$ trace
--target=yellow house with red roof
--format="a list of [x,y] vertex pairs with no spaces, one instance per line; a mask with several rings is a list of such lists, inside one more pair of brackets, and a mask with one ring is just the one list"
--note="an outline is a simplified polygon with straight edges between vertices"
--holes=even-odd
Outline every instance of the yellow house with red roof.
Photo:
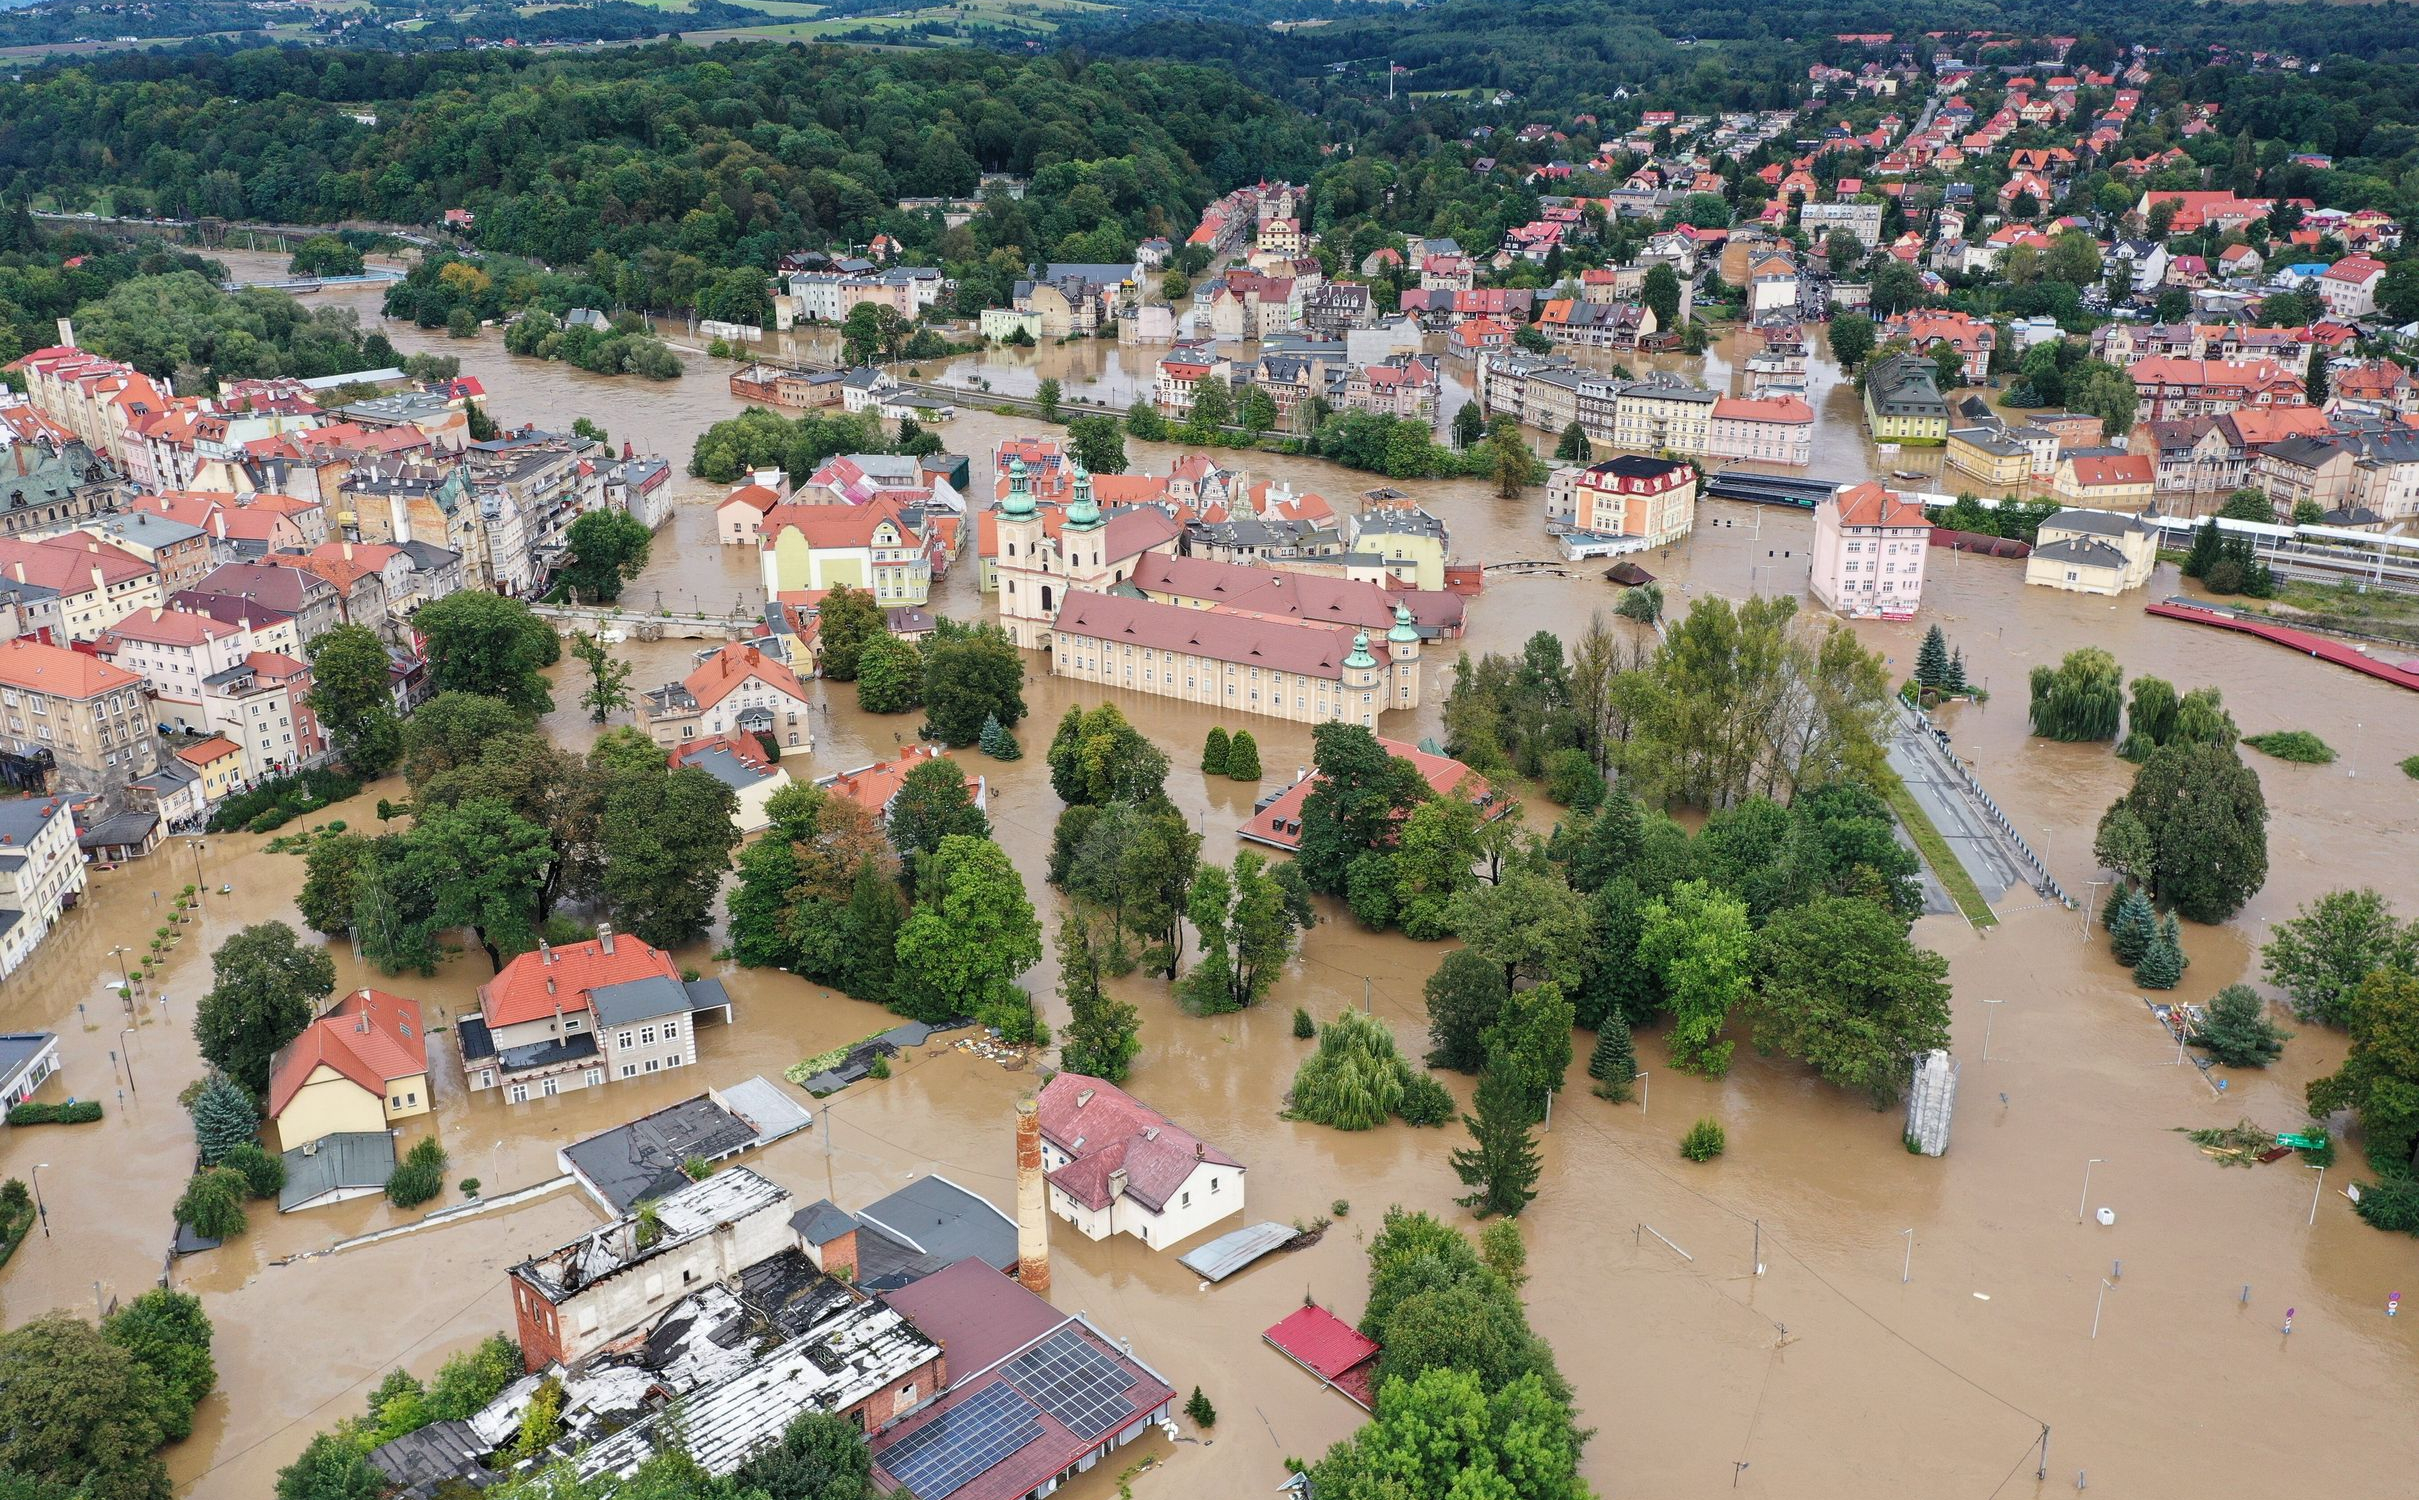
[[427,1075],[426,1039],[417,1002],[377,989],[363,988],[343,998],[273,1058],[266,1112],[276,1128],[279,1150],[292,1151],[334,1134],[385,1132],[397,1121],[429,1113],[433,1102]]
[[759,523],[763,578],[768,593],[831,588],[844,584],[871,593],[886,607],[924,604],[929,596],[934,564],[919,522],[895,501],[878,500],[866,505],[782,503],[769,508]]

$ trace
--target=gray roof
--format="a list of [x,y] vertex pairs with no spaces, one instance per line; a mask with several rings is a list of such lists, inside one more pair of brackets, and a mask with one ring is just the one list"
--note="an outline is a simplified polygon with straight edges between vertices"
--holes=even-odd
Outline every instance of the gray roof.
[[552,1066],[598,1055],[598,1044],[593,1033],[581,1032],[573,1036],[504,1049],[498,1056],[498,1066],[507,1073]]
[[810,1246],[821,1246],[859,1227],[856,1218],[826,1199],[820,1199],[795,1213],[790,1220],[790,1226],[803,1242]]
[[165,546],[206,536],[202,528],[145,511],[131,511],[95,517],[92,524],[110,537],[139,545],[155,547]]
[[762,769],[742,759],[727,745],[717,745],[686,755],[680,764],[703,770],[734,790],[746,790],[772,774],[770,767]]
[[2086,532],[2099,536],[2114,537],[2148,530],[2138,516],[2082,509],[2059,510],[2041,525],[2041,529]]
[[0,801],[0,844],[22,847],[30,844],[54,818],[67,814],[67,802],[62,798],[37,798],[25,797]]
[[980,1259],[996,1270],[1007,1271],[1017,1263],[1017,1231],[1014,1221],[987,1200],[939,1175],[928,1175],[857,1211],[859,1225],[874,1232],[858,1236],[859,1282],[879,1291],[902,1285],[967,1258]]
[[2264,453],[2278,461],[2304,467],[2315,467],[2325,463],[2344,450],[2341,446],[2333,442],[2307,436],[2295,436],[2265,446]]
[[367,1455],[370,1464],[400,1488],[391,1500],[429,1500],[448,1482],[457,1482],[479,1490],[490,1486],[506,1477],[480,1462],[491,1446],[482,1440],[467,1421],[438,1421],[380,1446]]
[[157,812],[152,810],[128,810],[109,817],[86,831],[79,840],[80,846],[87,849],[139,844],[145,841],[160,822]]
[[626,1124],[573,1143],[560,1153],[616,1212],[625,1212],[640,1198],[659,1197],[688,1185],[680,1164],[692,1156],[713,1159],[746,1147],[759,1138],[747,1123],[701,1094]]
[[277,1198],[280,1213],[308,1207],[338,1192],[364,1192],[383,1188],[397,1166],[393,1137],[386,1132],[333,1132],[307,1147],[299,1147],[282,1153],[287,1176]]
[[655,975],[635,980],[599,987],[590,991],[590,1001],[600,1025],[624,1025],[688,1012],[691,1008],[689,998],[678,981],[668,976]]
[[20,1075],[42,1054],[56,1045],[56,1035],[48,1032],[0,1033],[0,1091],[12,1087]]
[[2084,538],[2050,543],[2035,547],[2032,555],[2044,559],[2093,567],[2122,568],[2126,560],[2123,553],[2104,542]]

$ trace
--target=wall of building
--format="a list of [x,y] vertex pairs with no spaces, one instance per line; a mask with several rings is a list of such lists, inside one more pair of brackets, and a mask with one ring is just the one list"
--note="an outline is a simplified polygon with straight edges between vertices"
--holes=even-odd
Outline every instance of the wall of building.
[[[369,1092],[330,1066],[321,1064],[275,1120],[279,1150],[292,1150],[333,1133],[366,1133],[386,1130],[388,1119],[384,1097]],[[423,1079],[421,1097],[427,1098]]]

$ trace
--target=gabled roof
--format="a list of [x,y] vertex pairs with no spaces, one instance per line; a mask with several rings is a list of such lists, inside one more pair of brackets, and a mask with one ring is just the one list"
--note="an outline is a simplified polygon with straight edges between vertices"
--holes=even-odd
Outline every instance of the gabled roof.
[[1866,482],[1843,491],[1825,504],[1835,508],[1839,524],[1844,527],[1930,528],[1922,505],[1872,482]]
[[86,699],[117,689],[142,687],[144,678],[101,661],[92,655],[42,643],[27,636],[0,642],[0,685],[74,699]]
[[536,951],[515,956],[480,992],[483,1017],[491,1028],[544,1018],[559,1009],[569,1013],[589,1009],[592,990],[652,976],[679,978],[667,954],[625,933],[557,947],[543,945]]
[[427,1073],[426,1041],[418,1002],[380,990],[365,988],[348,995],[310,1025],[274,1059],[267,1105],[269,1117],[279,1116],[321,1065],[332,1069],[383,1100],[388,1081]]
[[808,694],[795,673],[787,666],[753,645],[743,643],[727,646],[710,657],[683,680],[682,686],[702,710],[710,708],[731,692],[751,681],[760,681],[802,702]]
[[1202,1164],[1242,1168],[1235,1158],[1201,1140],[1108,1081],[1072,1072],[1061,1072],[1037,1096],[1043,1138],[1072,1159],[1048,1176],[1050,1181],[1093,1210],[1107,1207],[1112,1200],[1111,1177],[1120,1168],[1125,1174],[1123,1192],[1154,1212],[1161,1210],[1183,1182]]
[[1151,647],[1241,664],[1337,679],[1352,647],[1353,627],[1321,625],[1214,612],[1070,589],[1056,617],[1055,628],[1060,632],[1099,638],[1109,643]]

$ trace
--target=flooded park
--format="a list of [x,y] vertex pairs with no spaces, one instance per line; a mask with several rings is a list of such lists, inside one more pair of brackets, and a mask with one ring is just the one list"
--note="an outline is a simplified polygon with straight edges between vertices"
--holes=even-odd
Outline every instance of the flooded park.
[[[2189,1066],[2080,913],[2013,891],[1993,929],[1927,916],[1916,937],[1950,958],[1962,1086],[1948,1155],[1910,1155],[1901,1118],[1746,1048],[1723,1080],[1669,1071],[1659,1038],[1642,1034],[1643,1103],[1607,1104],[1577,1071],[1554,1109],[1539,1196],[1525,1215],[1531,1315],[1576,1389],[1591,1482],[1603,1495],[2018,1496],[2094,1488],[2149,1500],[2222,1495],[2407,1494],[2419,1329],[2386,1316],[2388,1294],[2419,1283],[2414,1241],[2362,1225],[2338,1191],[2360,1168],[2220,1170],[2176,1131],[2251,1120],[2294,1129],[2303,1085],[2341,1062],[2343,1038],[2305,1026],[2274,1069],[2229,1075]],[[100,1126],[8,1133],[0,1176],[39,1174],[48,1220],[0,1276],[6,1322],[137,1294],[162,1276],[205,1299],[220,1381],[169,1462],[181,1493],[216,1500],[269,1495],[276,1471],[398,1364],[419,1373],[511,1321],[504,1268],[598,1222],[574,1191],[336,1254],[334,1242],[413,1217],[372,1198],[282,1218],[265,1212],[224,1248],[169,1264],[170,1209],[192,1167],[192,1128],[174,1096],[202,1070],[189,1027],[215,945],[245,923],[297,917],[302,860],[240,833],[181,841],[105,874],[0,997],[0,1029],[59,1032],[68,1091],[110,1104]],[[1132,1091],[1250,1168],[1250,1219],[1307,1220],[1350,1205],[1322,1241],[1211,1287],[1137,1240],[1053,1235],[1053,1302],[1087,1315],[1222,1413],[1214,1433],[1136,1445],[1167,1464],[1130,1482],[1146,1498],[1268,1494],[1286,1456],[1315,1457],[1361,1417],[1261,1344],[1258,1332],[1311,1297],[1352,1318],[1364,1299],[1364,1238],[1390,1203],[1470,1223],[1446,1157],[1462,1129],[1340,1132],[1279,1117],[1299,1057],[1289,1018],[1368,1006],[1413,1054],[1426,1050],[1421,987],[1446,947],[1366,931],[1329,902],[1269,1002],[1236,1016],[1187,1017],[1155,980],[1119,981],[1144,1018]],[[2419,790],[2394,764],[2419,750],[2419,706],[2396,688],[2252,641],[2145,616],[2140,595],[2112,600],[2023,588],[2020,563],[1952,555],[1937,561],[1920,621],[1854,627],[1905,676],[1924,626],[1938,621],[1993,700],[1945,715],[1955,746],[2067,889],[2086,889],[2093,827],[2132,770],[2103,746],[2039,742],[2026,733],[2025,674],[2087,644],[2185,688],[2216,685],[2245,733],[2306,728],[2340,750],[2332,767],[2255,760],[2271,810],[2269,884],[2231,924],[2186,928],[2185,1002],[2252,980],[2267,926],[2328,889],[2371,884],[2411,907]],[[335,943],[339,989],[374,983],[417,997],[431,1016],[435,1113],[418,1122],[491,1197],[554,1177],[560,1145],[697,1091],[763,1075],[884,1028],[886,1013],[789,976],[717,962],[714,940],[674,954],[729,986],[736,1018],[700,1032],[702,1080],[656,1076],[517,1105],[465,1091],[445,1018],[471,1010],[490,966],[474,946],[433,977],[379,975]],[[816,1106],[818,1126],[747,1159],[798,1196],[858,1205],[933,1171],[1012,1206],[1011,1104],[1037,1083],[943,1037]],[[581,415],[681,468],[699,431],[738,410],[724,363],[693,356],[676,382],[619,381],[392,324],[397,347],[461,355],[498,420],[562,427]],[[1690,540],[1648,560],[1678,611],[1702,594],[1803,593],[1811,517],[1709,501]],[[1023,760],[966,759],[990,780],[990,820],[1050,925],[1055,897],[1041,878],[1058,805],[1039,748],[1078,694],[1030,656]],[[710,485],[680,478],[684,500],[627,597],[638,605],[752,613],[761,598],[754,551],[714,545]],[[1537,630],[1572,639],[1615,595],[1594,569],[1553,565],[1491,581],[1470,608],[1469,652],[1512,651]],[[1118,706],[1172,757],[1168,791],[1223,861],[1260,789],[1193,770],[1208,711],[1129,695]],[[1012,392],[1055,373],[1070,392],[1123,404],[1148,383],[1154,351],[1089,343],[965,357],[948,374]],[[1448,524],[1463,562],[1553,561],[1535,494],[1501,501],[1475,480],[1398,484]],[[914,719],[861,714],[849,686],[823,682],[810,776],[886,758],[913,741]],[[130,1015],[109,950],[150,928],[188,880],[210,894]],[[1874,474],[1851,392],[1834,379],[1820,389],[1815,474],[1849,480]],[[1378,479],[1309,459],[1230,453],[1222,461],[1351,506]],[[1031,426],[966,406],[940,431],[987,495],[992,445]],[[1310,760],[1307,726],[1252,719],[1272,788]],[[683,675],[695,642],[630,643],[638,689]],[[973,619],[986,609],[970,555],[935,594],[936,612]],[[1702,1115],[1726,1125],[1728,1154],[1693,1166],[1674,1143]],[[1379,723],[1400,740],[1441,734],[1442,663],[1426,708]],[[574,745],[596,733],[560,688],[549,730]],[[323,814],[363,828],[393,780]],[[1106,1464],[1069,1487],[1076,1500],[1111,1500],[1119,1480]],[[1181,449],[1129,440],[1132,468],[1164,472]],[[1048,1021],[1064,1020],[1048,961],[1027,976]],[[1545,833],[1557,810],[1532,798],[1528,826]],[[1721,384],[1724,349],[1693,365]],[[2147,598],[2184,590],[2166,566]]]

